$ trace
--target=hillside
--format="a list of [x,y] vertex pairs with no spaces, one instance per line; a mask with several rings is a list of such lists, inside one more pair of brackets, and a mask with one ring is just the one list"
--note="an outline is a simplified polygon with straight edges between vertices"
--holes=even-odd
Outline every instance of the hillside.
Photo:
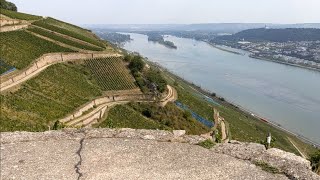
[[315,41],[320,40],[320,29],[304,28],[295,28],[279,29],[274,29],[262,28],[258,29],[251,29],[242,31],[232,35],[219,36],[213,40],[217,42],[222,41],[240,41],[242,40],[254,42],[259,41],[286,42],[289,41]]
[[[32,15],[1,9],[1,37],[0,50],[1,48],[0,60],[9,66],[17,69],[21,69],[25,68],[31,64],[31,62],[43,55],[48,53],[63,52],[113,52],[112,48],[107,43],[102,41],[88,30],[51,18]],[[22,62],[21,59],[25,59]]]
[[[228,141],[228,139],[221,139],[222,129],[218,123],[216,129],[211,129],[215,123],[213,108],[217,109],[226,120],[224,134],[228,134],[228,138],[243,141],[264,143],[266,133],[271,132],[274,137],[272,147],[276,147],[299,155],[299,148],[307,156],[316,149],[294,136],[252,117],[215,96],[209,101],[192,85],[154,65],[138,55],[130,54],[114,48],[107,42],[100,39],[88,30],[53,18],[32,15],[1,9],[0,56],[1,83],[0,88],[1,107],[0,124],[0,132],[17,131],[45,131],[49,129],[80,128],[86,127],[152,129],[171,130],[184,129],[188,135],[197,135],[209,133],[214,130],[217,134],[217,141]],[[175,103],[176,99],[187,108],[182,108]],[[212,124],[208,126],[203,120]],[[216,104],[211,102],[216,100]]]
[[1,77],[1,112],[0,131],[14,131],[18,130],[37,131],[43,131],[54,124],[58,120],[64,118],[67,114],[71,113],[91,100],[103,96],[107,91],[132,90],[137,91],[134,79],[127,68],[120,55],[106,42],[99,39],[96,35],[85,29],[48,17],[44,17],[27,14],[1,9],[0,55]]
[[[90,126],[100,121],[102,126],[109,123],[110,117],[106,115],[110,108],[118,104],[125,104],[131,101],[145,102],[146,107],[157,100],[160,104],[156,103],[152,107],[156,109],[175,99],[173,94],[167,93],[165,84],[156,71],[144,69],[144,63],[138,55],[131,58],[124,58],[106,42],[101,40],[88,30],[48,17],[36,16],[13,11],[3,10],[1,16],[1,51],[1,92],[1,112],[0,131],[44,131],[50,128],[77,127]],[[188,127],[188,132],[198,134],[208,130],[191,117],[185,117],[184,112],[172,104],[169,108],[164,108],[162,113],[175,113],[180,122],[174,123],[157,118],[159,122],[152,122],[156,119],[137,119],[136,123],[140,124],[139,128],[144,128],[147,121],[155,125],[152,129],[169,129],[181,127]],[[162,89],[158,97],[150,93],[149,86],[155,82],[159,82]],[[128,115],[133,112],[142,116],[141,112],[131,108]],[[121,127],[131,124],[130,119],[127,125],[121,123]],[[144,95],[138,87],[143,88]],[[112,121],[120,120],[114,117]],[[140,106],[137,103],[136,108]]]

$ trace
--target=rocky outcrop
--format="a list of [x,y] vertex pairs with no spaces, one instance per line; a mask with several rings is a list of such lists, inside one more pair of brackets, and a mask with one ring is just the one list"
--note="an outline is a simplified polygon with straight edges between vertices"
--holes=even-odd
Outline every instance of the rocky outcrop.
[[220,144],[215,147],[213,151],[217,153],[224,154],[240,159],[249,161],[253,163],[257,163],[261,162],[271,167],[276,168],[280,172],[286,175],[290,179],[302,179],[307,180],[316,179],[320,179],[320,177],[311,171],[311,167],[309,161],[303,158],[292,153],[290,153],[277,149],[273,148],[266,150],[264,146],[260,144],[252,143],[244,143],[236,141],[231,141],[230,143]]
[[[25,132],[15,132],[1,133],[1,154],[0,179],[247,179],[314,179],[319,179],[319,176],[311,172],[309,162],[301,157],[276,149],[265,150],[264,146],[252,143],[243,143],[234,141],[226,144],[220,144],[210,150],[194,145],[205,140],[203,136],[185,135],[185,131],[142,130],[126,129],[65,129],[61,131],[51,131],[39,133]],[[263,170],[254,164],[257,161],[266,163],[280,170],[280,174],[274,174]]]

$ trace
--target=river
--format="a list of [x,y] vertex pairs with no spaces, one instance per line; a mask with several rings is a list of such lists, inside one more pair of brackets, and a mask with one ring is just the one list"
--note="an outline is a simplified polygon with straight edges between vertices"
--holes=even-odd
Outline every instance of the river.
[[147,36],[143,35],[130,33],[132,40],[124,45],[124,49],[137,52],[153,61],[157,62],[168,69],[181,77],[215,93],[236,104],[256,114],[274,122],[291,131],[304,136],[320,144],[320,72],[310,70],[251,58],[246,55],[238,55],[217,49],[204,42],[171,36],[164,38],[173,42],[179,49],[170,49],[154,42],[148,42]]

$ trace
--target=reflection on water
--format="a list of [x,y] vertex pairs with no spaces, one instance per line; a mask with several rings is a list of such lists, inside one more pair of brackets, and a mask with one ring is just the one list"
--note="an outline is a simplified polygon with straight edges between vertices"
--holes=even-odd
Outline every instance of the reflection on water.
[[173,42],[177,45],[178,49],[170,49],[156,43],[149,43],[146,36],[137,34],[131,34],[132,41],[124,45],[125,49],[138,52],[153,61],[157,62],[185,79],[195,83],[206,89],[208,89],[227,99],[268,119],[280,124],[290,130],[303,135],[319,143],[320,143],[320,134],[319,130],[320,124],[320,73],[318,72],[271,62],[253,59],[243,55],[238,55],[219,50],[211,46],[206,43],[193,40],[168,36],[167,39]]

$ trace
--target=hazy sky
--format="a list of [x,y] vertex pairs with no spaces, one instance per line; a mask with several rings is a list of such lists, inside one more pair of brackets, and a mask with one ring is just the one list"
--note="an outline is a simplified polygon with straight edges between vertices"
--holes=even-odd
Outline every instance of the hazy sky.
[[243,23],[248,22],[275,23],[320,23],[320,0],[10,0],[18,6],[19,11],[41,15],[54,17],[63,20],[77,24],[170,24],[211,23],[236,22]]

